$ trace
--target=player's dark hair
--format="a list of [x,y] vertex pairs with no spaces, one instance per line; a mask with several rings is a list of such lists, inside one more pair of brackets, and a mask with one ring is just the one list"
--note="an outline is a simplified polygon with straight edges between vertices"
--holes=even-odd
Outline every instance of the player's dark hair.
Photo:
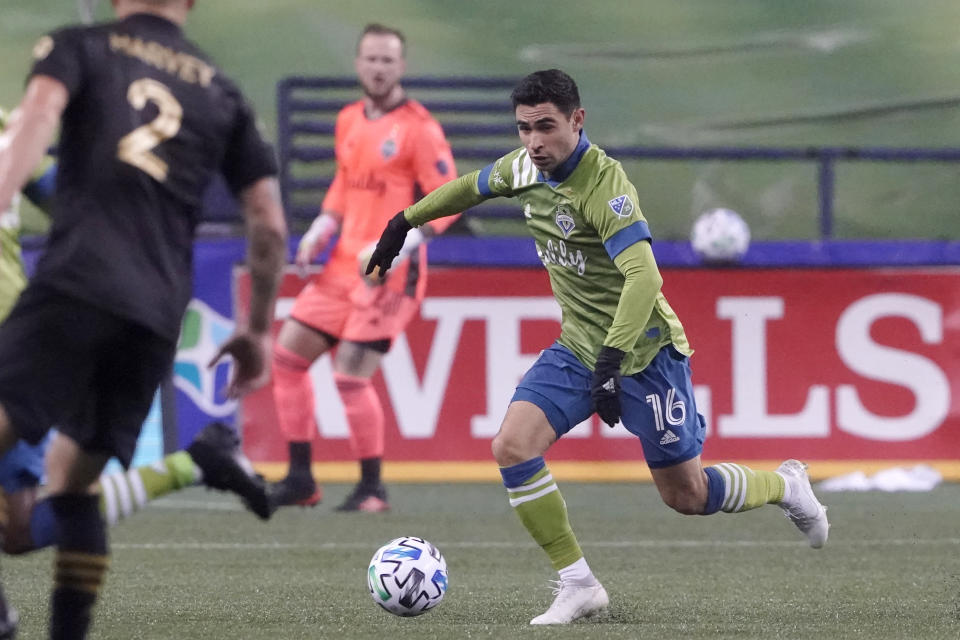
[[511,92],[511,99],[514,111],[518,105],[533,106],[544,103],[552,103],[563,113],[569,117],[581,104],[578,88],[574,80],[566,73],[558,69],[549,69],[534,72],[524,77]]
[[406,40],[404,35],[400,30],[383,25],[379,23],[369,23],[364,28],[357,42],[357,53],[359,53],[360,44],[365,36],[370,34],[377,35],[391,35],[397,37],[401,44],[401,52],[404,57],[406,53]]

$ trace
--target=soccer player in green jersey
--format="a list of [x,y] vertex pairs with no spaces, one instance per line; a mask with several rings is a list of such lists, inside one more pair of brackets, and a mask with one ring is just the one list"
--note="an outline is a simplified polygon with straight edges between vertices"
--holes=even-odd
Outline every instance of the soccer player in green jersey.
[[524,526],[547,554],[560,577],[553,604],[530,624],[564,624],[599,612],[608,605],[607,592],[590,570],[568,521],[566,506],[542,455],[560,437],[595,412],[611,427],[619,422],[639,438],[654,481],[665,503],[682,514],[705,515],[720,512],[741,512],[767,504],[779,505],[816,549],[824,545],[829,530],[825,510],[814,495],[803,463],[789,459],[775,471],[759,471],[731,462],[703,468],[700,458],[706,426],[696,410],[688,358],[693,353],[678,319],[660,290],[662,282],[651,248],[651,233],[638,205],[637,193],[620,164],[588,141],[583,129],[585,115],[574,80],[562,71],[553,69],[532,73],[521,80],[511,96],[522,146],[483,169],[443,185],[390,220],[366,269],[382,275],[392,264],[409,229],[499,196],[518,198],[562,313],[561,333],[556,343],[544,351],[519,384],[492,447],[511,503]]
[[[21,233],[21,219],[19,213],[19,195],[6,210],[0,212],[0,321],[7,316],[17,298],[26,285],[26,277],[22,258],[20,237]],[[24,188],[24,192],[30,200],[45,210],[52,196],[56,172],[56,167],[52,158],[47,156],[35,170]],[[10,115],[0,106],[0,133],[5,129]],[[4,144],[4,139],[0,137],[0,145]]]

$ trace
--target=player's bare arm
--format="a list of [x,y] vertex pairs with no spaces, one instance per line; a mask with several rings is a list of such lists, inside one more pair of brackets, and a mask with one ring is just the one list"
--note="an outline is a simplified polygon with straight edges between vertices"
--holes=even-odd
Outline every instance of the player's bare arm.
[[251,303],[247,320],[221,348],[211,362],[211,366],[229,353],[234,359],[234,373],[227,391],[231,397],[241,396],[262,386],[269,379],[270,341],[269,330],[272,318],[273,306],[286,256],[287,230],[276,179],[271,177],[258,180],[240,194],[246,222],[248,242],[248,266],[251,277]]
[[444,184],[428,194],[414,205],[396,214],[387,224],[366,266],[365,274],[383,278],[403,248],[409,231],[414,227],[422,227],[428,222],[442,217],[451,216],[478,204],[488,198],[479,193],[476,187],[478,170]]
[[9,208],[12,198],[26,184],[34,169],[42,160],[59,124],[59,120],[68,100],[67,88],[59,81],[47,76],[35,76],[29,83],[23,99],[13,115],[0,141],[0,211]]
[[272,303],[276,295],[282,269],[286,261],[286,250],[287,228],[280,200],[278,183],[274,177],[260,179],[241,193],[247,230],[248,244],[248,265],[251,271],[252,295],[249,323],[249,330],[260,333],[267,333],[272,317]]

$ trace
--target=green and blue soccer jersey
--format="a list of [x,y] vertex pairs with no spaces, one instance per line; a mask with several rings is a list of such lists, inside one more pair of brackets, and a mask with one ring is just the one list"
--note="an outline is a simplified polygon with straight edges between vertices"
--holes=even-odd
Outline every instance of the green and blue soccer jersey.
[[26,287],[26,276],[24,270],[21,253],[20,235],[19,194],[14,199],[9,209],[0,213],[0,319],[5,318],[12,308],[20,293]]
[[[17,298],[26,285],[26,279],[21,256],[19,202],[20,197],[18,193],[14,198],[8,210],[0,212],[0,319],[6,318]],[[6,112],[0,107],[0,133],[6,127]]]
[[[650,300],[627,300],[623,303],[641,310],[642,317],[626,317],[632,328],[624,332],[614,325],[626,279],[615,260],[628,249],[651,239],[649,228],[637,204],[637,194],[618,161],[612,159],[582,134],[578,145],[571,157],[547,179],[539,172],[524,149],[517,149],[480,171],[461,178],[459,188],[429,195],[405,212],[413,225],[444,214],[449,206],[464,206],[497,196],[514,197],[519,201],[525,220],[535,240],[537,252],[549,274],[552,290],[562,310],[562,330],[559,342],[573,352],[587,367],[593,369],[598,351],[603,343],[627,351],[621,371],[628,376],[645,368],[663,346],[673,343],[680,353],[692,354],[681,324],[659,289],[661,279],[650,252],[647,269],[642,276],[647,279],[643,288]],[[466,180],[472,180],[474,202],[470,203]]]
[[[21,251],[21,220],[19,211],[20,195],[16,194],[8,210],[0,212],[0,322],[8,315],[27,282]],[[52,191],[55,171],[53,158],[47,156],[35,171],[27,187],[30,195],[42,195],[45,200]],[[0,133],[6,126],[6,112],[0,107]]]

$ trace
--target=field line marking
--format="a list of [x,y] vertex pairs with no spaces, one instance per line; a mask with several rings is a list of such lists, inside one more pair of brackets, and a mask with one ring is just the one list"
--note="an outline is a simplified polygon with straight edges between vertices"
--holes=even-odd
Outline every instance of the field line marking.
[[[351,542],[332,542],[308,544],[299,543],[189,542],[164,542],[160,543],[116,543],[111,545],[111,549],[134,550],[348,550],[354,549],[363,550],[373,548],[377,543]],[[716,541],[700,540],[635,540],[631,541],[581,541],[581,546],[593,548],[774,548],[803,546],[802,541],[774,541],[720,540]],[[830,546],[856,547],[915,546],[960,546],[960,538],[909,539],[869,539],[830,540]],[[532,542],[458,541],[436,542],[438,548],[455,548],[518,549],[535,547]]]
[[[500,485],[503,481],[493,461],[429,461],[405,460],[401,461],[385,461],[383,465],[384,480],[388,483],[488,483]],[[550,460],[550,471],[558,482],[652,482],[652,476],[643,460],[611,461],[584,461]],[[824,460],[807,459],[811,479],[817,481],[856,471],[869,474],[896,467],[911,467],[921,464],[937,469],[945,481],[960,481],[960,462],[954,459]],[[318,482],[354,484],[356,480],[356,462],[314,462],[311,471]],[[269,480],[279,480],[286,474],[288,463],[259,461],[253,463],[254,468]],[[762,470],[775,470],[782,459],[742,459],[737,462]],[[714,464],[723,460],[704,459],[703,464]]]
[[149,502],[149,509],[157,508],[166,509],[195,509],[225,511],[244,511],[245,509],[240,503],[193,500],[186,500],[178,498],[160,498],[156,500]]

